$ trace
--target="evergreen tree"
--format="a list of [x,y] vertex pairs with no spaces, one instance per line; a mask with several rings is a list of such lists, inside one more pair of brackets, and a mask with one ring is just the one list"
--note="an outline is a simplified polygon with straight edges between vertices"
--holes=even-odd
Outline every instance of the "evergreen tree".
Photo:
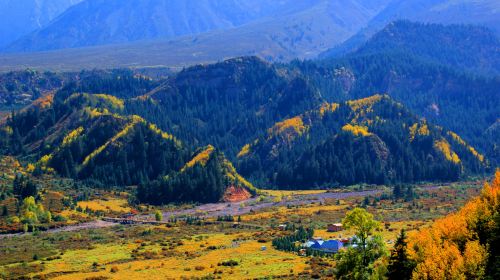
[[402,229],[396,241],[389,260],[388,271],[388,279],[393,280],[402,280],[411,279],[413,270],[415,267],[415,263],[409,257],[407,251],[407,247],[406,234],[404,229]]

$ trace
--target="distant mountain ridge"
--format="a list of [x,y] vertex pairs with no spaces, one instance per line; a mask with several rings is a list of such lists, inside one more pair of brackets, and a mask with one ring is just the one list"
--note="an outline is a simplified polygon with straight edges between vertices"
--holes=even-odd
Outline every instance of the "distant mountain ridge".
[[[211,31],[231,29],[249,23],[256,23],[260,21],[270,21],[267,28],[272,32],[276,25],[285,27],[287,23],[281,21],[285,19],[289,21],[301,18],[300,14],[313,9],[320,18],[327,8],[337,8],[338,13],[332,13],[331,17],[340,22],[328,24],[335,27],[336,35],[345,38],[344,32],[355,32],[350,25],[359,27],[371,17],[376,10],[369,3],[366,7],[361,1],[354,0],[338,5],[335,1],[315,0],[285,1],[241,0],[144,0],[140,1],[128,0],[87,0],[69,9],[49,25],[19,40],[8,47],[7,51],[38,51],[122,43],[128,43],[142,40],[161,39],[165,40],[187,35],[194,35]],[[311,19],[303,18],[308,21],[301,24],[310,24]],[[315,7],[323,7],[320,11]],[[294,19],[286,19],[290,15]],[[386,0],[379,0],[375,2],[382,2]],[[351,22],[342,22],[347,20]]]
[[4,47],[23,36],[33,31],[44,27],[68,8],[78,3],[83,0],[2,0],[0,3],[0,48]]
[[335,56],[337,57],[354,51],[362,45],[376,33],[381,30],[390,22],[400,20],[409,20],[423,23],[456,24],[470,24],[488,27],[498,34],[500,34],[500,2],[493,0],[483,0],[479,1],[467,0],[428,0],[424,1],[418,0],[391,0],[380,13],[375,16],[356,34],[344,42],[319,55],[322,58]]
[[427,60],[460,69],[464,69],[483,74],[500,74],[500,37],[488,28],[472,25],[454,25],[426,24],[407,21],[396,21],[389,24],[356,50],[351,56],[369,55],[379,53],[399,53],[407,55],[414,55]]
[[[125,9],[130,0],[122,1],[112,0],[110,5],[115,4],[115,9],[95,8],[91,4],[103,0],[88,0],[73,7],[47,27],[37,31],[19,40],[4,50],[9,52],[30,51],[44,51],[30,53],[1,55],[4,68],[14,61],[17,67],[52,68],[47,66],[57,60],[58,69],[70,70],[101,68],[104,55],[109,68],[144,66],[183,66],[201,62],[216,62],[230,57],[256,55],[269,60],[288,60],[299,57],[304,58],[311,58],[335,44],[342,42],[359,30],[366,22],[380,11],[389,0],[373,0],[369,1],[351,0],[342,2],[329,0],[271,1],[229,0],[220,1],[203,0],[204,5],[192,9],[188,8],[191,1],[167,0],[141,2],[141,6]],[[180,6],[172,16],[159,12],[172,5]],[[194,12],[209,16],[195,16]],[[177,18],[182,19],[173,23],[170,21]]]

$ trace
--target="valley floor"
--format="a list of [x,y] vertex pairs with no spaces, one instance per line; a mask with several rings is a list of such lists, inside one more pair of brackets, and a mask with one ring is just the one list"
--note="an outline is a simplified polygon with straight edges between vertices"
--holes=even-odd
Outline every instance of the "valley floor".
[[[470,198],[477,195],[482,186],[481,181],[446,185],[423,185],[416,188],[415,198],[408,201],[388,199],[389,189],[365,190],[360,189],[340,192],[309,191],[305,192],[267,191],[255,199],[238,203],[209,204],[192,207],[154,209],[146,206],[139,209],[140,213],[131,219],[153,221],[154,215],[150,214],[157,210],[163,211],[162,224],[156,225],[141,224],[127,225],[115,224],[98,221],[32,234],[3,236],[0,240],[0,277],[9,279],[25,276],[55,279],[171,279],[211,277],[225,279],[252,279],[267,276],[308,279],[318,273],[332,268],[334,261],[330,258],[319,259],[276,250],[271,243],[274,238],[290,234],[289,230],[280,230],[279,225],[284,223],[315,228],[315,235],[327,239],[353,236],[349,231],[327,232],[327,224],[341,222],[347,210],[363,206],[384,224],[381,232],[388,247],[392,246],[396,236],[402,228],[412,231],[426,226],[437,218],[457,210]],[[129,211],[126,201],[111,197],[102,198],[79,202],[79,206]]]

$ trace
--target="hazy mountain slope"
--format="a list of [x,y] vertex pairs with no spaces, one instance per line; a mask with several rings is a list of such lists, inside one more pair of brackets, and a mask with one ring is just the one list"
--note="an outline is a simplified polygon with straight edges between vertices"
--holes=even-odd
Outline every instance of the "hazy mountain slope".
[[[287,60],[297,57],[313,57],[337,43],[344,41],[356,32],[371,18],[384,7],[387,0],[364,1],[352,0],[340,1],[322,0],[273,2],[274,6],[263,2],[240,1],[234,1],[240,5],[251,6],[245,9],[253,19],[242,25],[226,24],[214,30],[196,35],[188,35],[181,37],[129,44],[36,53],[1,55],[3,69],[8,69],[28,66],[37,68],[64,69],[116,67],[153,66],[181,66],[203,62],[212,62],[236,56],[257,55],[268,59]],[[38,50],[63,47],[57,45],[59,39],[51,37],[50,26],[39,32],[40,38],[35,34],[27,37],[25,43],[20,43],[19,48],[13,46],[10,50],[30,50],[31,46]],[[133,28],[138,30],[137,34],[148,36],[148,29],[139,24]],[[97,28],[97,33],[91,38],[107,37],[106,28]],[[71,32],[62,31],[60,39],[73,41]],[[162,22],[158,27],[169,29],[169,23]],[[54,24],[53,29],[58,30],[66,30]],[[282,3],[283,7],[274,7],[277,3]],[[71,47],[81,45],[70,43]],[[117,32],[127,31],[118,28]],[[53,44],[50,48],[47,44]],[[255,10],[260,12],[250,12]]]
[[376,95],[360,100],[354,100],[339,104],[326,103],[316,109],[277,123],[268,130],[266,134],[243,147],[238,156],[240,160],[240,172],[263,185],[271,185],[281,188],[299,189],[338,184],[348,185],[360,182],[382,184],[402,181],[406,182],[426,180],[456,180],[464,171],[477,172],[484,166],[484,157],[463,141],[458,135],[427,123],[413,115],[400,104],[393,101],[387,96]]
[[466,69],[475,72],[496,74],[500,74],[500,41],[496,34],[487,28],[469,25],[454,25],[426,24],[417,23],[406,21],[397,21],[387,25],[385,28],[376,34],[365,44],[360,47],[355,53],[351,54],[357,56],[378,53],[392,53],[396,52],[404,54],[411,54],[430,61],[461,69]]
[[0,3],[0,49],[23,36],[47,25],[52,20],[65,11],[66,9],[83,0],[2,0]]
[[255,1],[229,0],[203,0],[199,1],[189,0],[144,0],[140,1],[130,0],[87,0],[71,8],[48,26],[12,44],[8,49],[12,51],[24,51],[45,50],[130,42],[141,40],[162,38],[167,39],[185,35],[197,34],[213,30],[228,29],[263,17],[278,16],[294,12],[313,5],[317,0],[285,1],[276,1],[269,3],[259,0]]
[[482,25],[492,29],[499,34],[500,30],[500,2],[493,0],[428,0],[424,1],[416,0],[393,0],[377,15],[370,20],[364,28],[351,38],[345,42],[321,54],[321,57],[338,56],[355,50],[377,32],[384,28],[388,23],[395,20],[404,19],[426,23],[457,24],[467,24]]

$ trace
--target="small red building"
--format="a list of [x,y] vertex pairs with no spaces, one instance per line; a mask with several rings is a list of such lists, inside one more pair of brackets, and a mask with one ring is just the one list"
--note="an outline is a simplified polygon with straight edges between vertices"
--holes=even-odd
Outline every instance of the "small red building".
[[329,224],[328,226],[328,230],[326,231],[331,232],[335,232],[342,231],[343,229],[342,224],[340,223],[335,223],[333,224]]

